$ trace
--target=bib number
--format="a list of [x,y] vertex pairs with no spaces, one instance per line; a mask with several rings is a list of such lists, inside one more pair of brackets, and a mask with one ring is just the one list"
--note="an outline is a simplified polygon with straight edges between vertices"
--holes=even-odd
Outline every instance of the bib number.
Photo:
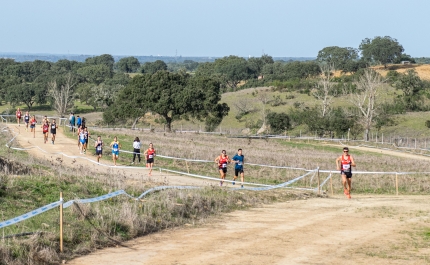
[[350,171],[350,164],[343,164],[342,167],[343,171],[348,172]]
[[242,162],[239,161],[237,164],[237,165],[242,166]]
[[227,166],[226,162],[225,164],[224,162],[222,165],[222,168],[226,168]]
[[148,158],[151,159],[153,158],[153,155],[148,155]]
[[102,149],[101,145],[100,147],[99,145],[97,148],[98,151],[101,151]]
[[116,152],[118,151],[118,148],[113,148],[113,151]]

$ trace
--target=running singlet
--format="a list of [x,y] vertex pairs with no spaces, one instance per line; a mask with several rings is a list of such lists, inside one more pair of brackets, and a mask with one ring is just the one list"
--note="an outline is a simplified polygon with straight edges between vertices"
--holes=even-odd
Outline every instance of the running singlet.
[[34,126],[36,124],[36,120],[34,119],[30,121],[32,123],[30,124]]
[[345,159],[345,157],[346,156],[342,155],[341,164],[341,170],[344,172],[351,172],[351,162],[350,155],[347,155]]
[[153,159],[154,158],[155,150],[155,149],[152,150],[148,149],[147,152],[147,159]]
[[99,151],[103,150],[102,149],[102,146],[103,142],[101,141],[99,142],[97,142],[96,150]]
[[49,125],[48,124],[44,124],[43,127],[43,131],[44,133],[48,132]]
[[113,142],[112,149],[113,152],[118,152],[119,151],[119,147],[118,142]]
[[24,120],[27,124],[29,122],[30,116],[29,115],[25,115],[24,118]]
[[222,155],[219,159],[219,167],[220,169],[225,168],[227,168],[228,158],[227,156],[223,158]]
[[81,131],[79,135],[80,140],[83,144],[85,141],[85,135],[83,131]]
[[22,114],[20,113],[22,112],[18,111],[16,113],[17,118],[19,118],[20,119]]
[[55,133],[56,132],[56,128],[58,126],[54,123],[52,123],[51,126],[51,131]]

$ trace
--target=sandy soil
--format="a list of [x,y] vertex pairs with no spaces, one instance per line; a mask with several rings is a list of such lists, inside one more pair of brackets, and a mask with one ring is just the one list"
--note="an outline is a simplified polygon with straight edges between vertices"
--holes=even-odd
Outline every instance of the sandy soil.
[[[430,260],[429,242],[423,239],[423,229],[429,227],[430,217],[430,196],[354,196],[351,200],[340,197],[297,200],[254,208],[246,211],[238,211],[217,217],[204,224],[198,224],[164,231],[126,242],[124,246],[104,249],[68,262],[75,265],[94,264],[262,264],[428,264]],[[71,155],[78,155],[77,143],[73,140],[65,137],[60,130],[55,145],[43,143],[40,128],[34,139],[29,132],[23,131],[22,126],[20,133],[15,125],[9,127],[19,133],[17,140],[22,147],[38,146],[50,153],[61,152]],[[170,184],[180,184],[207,185],[206,182],[191,178],[171,175],[155,175],[161,180],[167,178]],[[391,151],[360,147],[363,150],[411,158],[430,159],[425,157]],[[61,156],[66,164],[75,165],[79,163],[93,168],[98,166],[86,160],[80,159],[71,159]],[[118,169],[131,177],[137,173],[135,169]],[[37,149],[31,149],[30,154],[41,156],[50,156]]]
[[127,242],[126,247],[108,248],[68,262],[75,265],[94,264],[212,264],[381,264],[425,264],[429,261],[430,249],[416,245],[425,244],[411,237],[410,233],[417,234],[424,225],[428,227],[430,206],[428,202],[430,196],[389,197],[375,196],[360,196],[347,200],[343,198],[320,198],[279,203],[245,211],[239,211],[221,216],[210,223],[188,228],[181,228],[154,234]]
[[[42,130],[39,124],[36,128],[35,139],[32,133],[26,131],[22,125],[18,127],[16,124],[9,124],[8,127],[17,135],[16,140],[22,148],[31,148],[28,152],[32,155],[46,158],[52,160],[59,158],[63,159],[63,165],[77,168],[80,164],[85,167],[90,171],[97,172],[115,172],[119,175],[124,176],[130,181],[140,183],[142,179],[149,180],[148,171],[143,162],[139,168],[128,166],[129,164],[124,168],[114,168],[112,160],[102,160],[100,165],[93,162],[97,160],[93,153],[94,148],[90,148],[86,155],[80,155],[76,140],[71,139],[64,135],[63,128],[59,128],[57,132],[55,144],[51,144],[50,137],[48,143],[44,144]],[[199,179],[190,177],[181,176],[164,172],[160,173],[159,171],[154,170],[150,179],[153,182],[162,183],[166,185],[212,185],[215,183]],[[104,150],[104,156],[110,156],[110,152]],[[109,144],[111,140],[104,139],[105,144]],[[77,158],[69,158],[65,155],[72,156],[77,156]],[[63,153],[63,155],[53,153]],[[35,148],[36,146],[41,149]],[[46,153],[42,151],[43,149]]]

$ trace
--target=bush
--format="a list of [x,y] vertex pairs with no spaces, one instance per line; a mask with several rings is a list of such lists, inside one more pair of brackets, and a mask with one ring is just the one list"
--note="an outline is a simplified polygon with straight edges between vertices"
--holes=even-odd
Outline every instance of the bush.
[[290,120],[289,116],[285,113],[280,113],[270,112],[266,117],[267,121],[270,126],[271,132],[274,133],[281,133],[286,130],[290,129]]
[[428,128],[430,128],[430,120],[428,120],[425,122],[425,126]]

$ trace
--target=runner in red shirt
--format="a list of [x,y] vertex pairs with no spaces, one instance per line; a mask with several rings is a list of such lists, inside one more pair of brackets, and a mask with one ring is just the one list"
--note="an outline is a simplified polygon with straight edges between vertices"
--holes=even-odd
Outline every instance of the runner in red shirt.
[[16,112],[16,115],[17,123],[20,127],[20,122],[22,115],[22,113],[19,107]]
[[149,147],[144,153],[145,157],[146,155],[147,163],[147,167],[149,168],[149,172],[148,175],[151,176],[152,174],[152,170],[154,163],[154,158],[156,155],[156,150],[154,148],[152,142],[151,144],[150,142]]
[[33,132],[33,138],[35,138],[35,129],[37,122],[34,115],[33,115],[31,119],[30,120],[30,132]]
[[[231,162],[231,161],[227,155],[225,150],[222,150],[222,151],[221,155],[216,158],[214,162],[218,164],[218,168],[220,175],[221,179],[224,180],[226,176],[227,170],[227,164]],[[223,182],[224,181],[220,181],[220,186],[222,186]]]
[[41,126],[44,137],[44,144],[45,142],[45,145],[48,140],[49,125],[49,121],[48,120],[44,120],[46,121],[41,125],[43,126]]
[[346,198],[351,199],[351,182],[352,174],[351,167],[356,167],[355,161],[354,160],[352,156],[348,154],[349,150],[348,147],[344,147],[343,150],[343,155],[342,155],[336,159],[336,162],[337,170],[341,170],[340,171],[342,177],[342,181],[344,188],[344,194],[348,197]]

